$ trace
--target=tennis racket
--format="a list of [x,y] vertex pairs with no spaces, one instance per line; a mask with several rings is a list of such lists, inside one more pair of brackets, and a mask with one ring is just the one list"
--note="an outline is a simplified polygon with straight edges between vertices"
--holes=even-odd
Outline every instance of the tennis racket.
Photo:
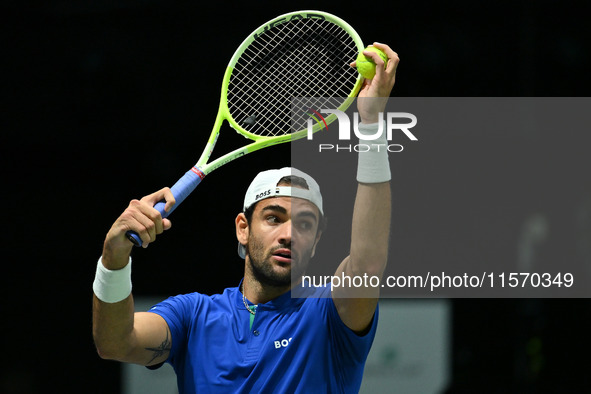
[[[330,108],[345,110],[351,103],[361,87],[362,78],[350,64],[364,47],[360,37],[350,25],[336,16],[320,11],[300,11],[281,15],[262,25],[246,38],[231,58],[224,75],[218,112],[211,134],[198,162],[173,185],[171,190],[176,202],[171,211],[164,212],[165,202],[158,202],[154,207],[165,217],[171,214],[209,173],[233,160],[251,152],[278,144],[292,141],[305,137],[308,131],[308,120],[313,108],[308,111],[293,111],[292,99],[305,97],[316,98],[315,103],[320,106],[330,101]],[[209,163],[224,120],[238,133],[251,140],[248,144],[224,155]],[[333,114],[312,126],[315,132],[337,118]],[[126,235],[137,247],[143,243],[137,233],[130,231]]]

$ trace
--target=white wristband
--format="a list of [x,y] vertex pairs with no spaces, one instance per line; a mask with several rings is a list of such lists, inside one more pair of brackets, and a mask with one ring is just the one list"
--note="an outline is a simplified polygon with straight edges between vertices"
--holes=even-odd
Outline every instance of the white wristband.
[[131,293],[132,288],[131,277],[131,257],[130,257],[127,265],[121,269],[117,270],[110,270],[104,267],[101,256],[98,261],[97,268],[93,288],[94,293],[98,299],[106,303],[115,303],[126,299]]
[[380,183],[389,181],[391,177],[387,148],[388,144],[385,122],[382,122],[382,133],[377,139],[368,139],[377,134],[380,125],[379,123],[367,124],[360,123],[358,129],[360,134],[369,137],[366,139],[360,137],[360,143],[370,148],[359,151],[357,177],[357,181],[361,183]]

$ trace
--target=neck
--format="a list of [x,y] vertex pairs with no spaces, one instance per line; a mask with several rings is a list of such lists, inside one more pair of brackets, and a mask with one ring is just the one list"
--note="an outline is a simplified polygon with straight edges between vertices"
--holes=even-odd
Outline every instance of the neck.
[[248,300],[254,304],[266,303],[290,291],[292,285],[280,286],[273,286],[264,284],[255,278],[251,271],[246,268],[242,289],[243,293]]

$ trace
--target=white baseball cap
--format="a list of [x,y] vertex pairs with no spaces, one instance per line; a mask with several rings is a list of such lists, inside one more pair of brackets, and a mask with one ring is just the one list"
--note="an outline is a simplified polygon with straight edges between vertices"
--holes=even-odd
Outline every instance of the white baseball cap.
[[[285,168],[264,171],[259,173],[252,181],[245,195],[243,207],[244,211],[256,203],[267,198],[283,196],[301,198],[312,202],[319,210],[321,215],[323,215],[322,198],[319,186],[315,180],[307,174],[297,169],[290,167],[283,167]],[[302,178],[307,182],[308,189],[298,187],[284,186],[277,186],[282,178],[293,175]],[[246,255],[246,250],[244,245],[238,243],[238,254],[244,259]]]

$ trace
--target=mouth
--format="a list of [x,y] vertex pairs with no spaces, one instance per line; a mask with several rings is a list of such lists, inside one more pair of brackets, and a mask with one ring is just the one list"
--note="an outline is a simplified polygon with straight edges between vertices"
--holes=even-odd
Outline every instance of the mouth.
[[279,262],[282,263],[289,263],[289,265],[292,261],[292,254],[290,249],[289,249],[284,248],[276,250],[273,254],[273,258]]

